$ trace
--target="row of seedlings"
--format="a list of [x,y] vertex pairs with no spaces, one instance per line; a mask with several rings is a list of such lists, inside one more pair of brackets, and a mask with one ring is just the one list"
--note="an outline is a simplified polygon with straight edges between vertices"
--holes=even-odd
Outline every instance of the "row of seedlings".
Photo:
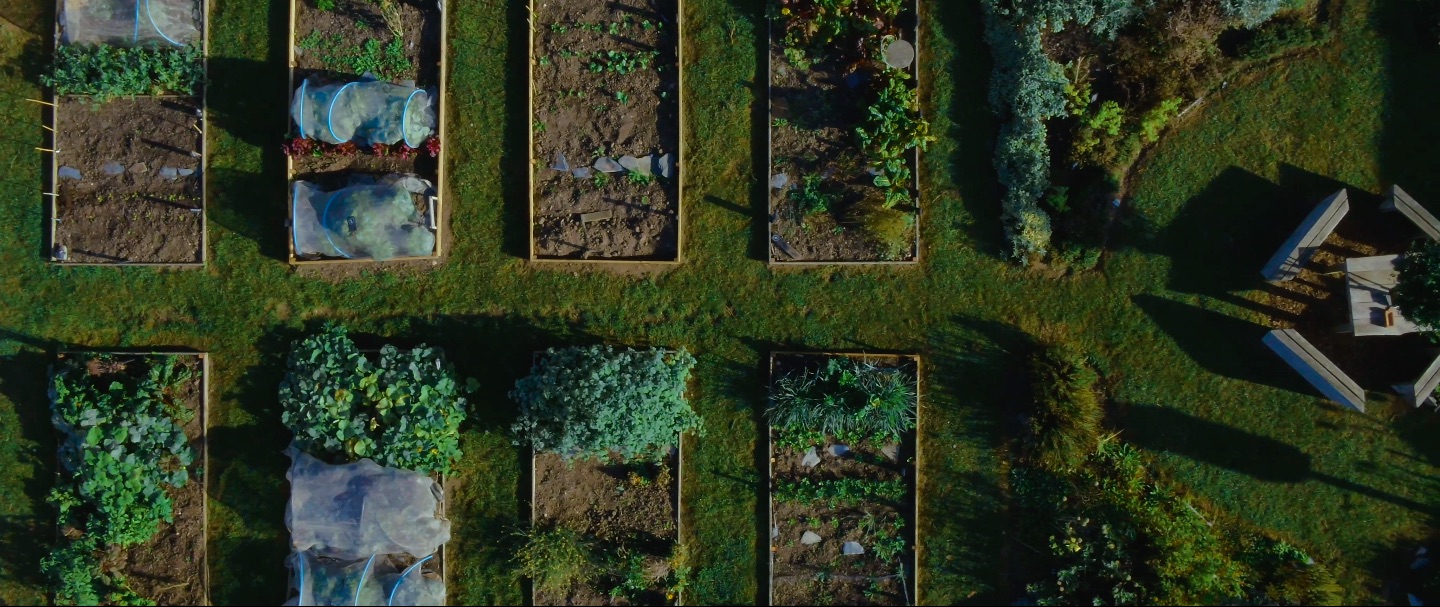
[[687,402],[686,389],[695,360],[686,350],[643,349],[639,350],[594,346],[547,350],[537,355],[530,375],[517,382],[510,396],[520,405],[520,416],[513,428],[516,438],[532,447],[532,523],[519,559],[523,574],[533,579],[533,605],[678,605],[691,574],[681,550],[681,435],[700,429],[701,420]]
[[445,12],[442,0],[291,0],[291,70],[290,139],[283,148],[288,158],[290,251],[291,264],[439,259],[442,253],[444,220],[444,161],[440,140],[443,132],[446,65],[444,54]]
[[914,543],[919,358],[911,356],[776,353],[772,356],[770,397],[767,412],[770,442],[770,605],[905,605],[914,603],[915,577]]
[[283,423],[294,433],[288,477],[292,487],[285,518],[291,537],[289,605],[445,605],[445,544],[450,537],[450,523],[445,516],[444,477],[462,456],[458,428],[468,415],[464,393],[474,389],[471,380],[462,385],[440,349],[422,345],[406,351],[389,344],[376,351],[361,351],[341,325],[327,325],[321,332],[295,342],[288,359],[288,372],[279,389]]
[[51,215],[49,261],[73,265],[107,265],[202,266],[206,260],[204,102],[206,7],[202,0],[58,0],[53,66],[40,80],[51,92],[48,130],[52,132],[49,203]]
[[197,353],[124,353],[62,352],[50,376],[51,418],[60,435],[56,486],[47,499],[58,508],[57,547],[40,565],[55,604],[84,605],[208,605],[206,435],[208,357]]
[[920,258],[918,157],[929,141],[928,126],[919,111],[916,25],[918,0],[857,0],[841,3],[824,0],[774,0],[769,47],[769,262],[773,265],[839,264],[916,264]]
[[531,160],[530,173],[531,261],[631,262],[672,264],[680,262],[683,236],[680,161],[683,155],[682,131],[681,0],[531,0],[530,66]]

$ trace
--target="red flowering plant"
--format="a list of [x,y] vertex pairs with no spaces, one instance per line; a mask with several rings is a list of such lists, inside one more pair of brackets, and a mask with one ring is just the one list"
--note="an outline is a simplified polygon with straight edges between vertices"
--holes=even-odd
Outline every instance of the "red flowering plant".
[[428,155],[433,158],[438,157],[440,150],[440,141],[438,136],[431,136],[422,144]]
[[390,152],[390,148],[382,143],[375,143],[370,148],[372,154],[381,157],[388,156]]

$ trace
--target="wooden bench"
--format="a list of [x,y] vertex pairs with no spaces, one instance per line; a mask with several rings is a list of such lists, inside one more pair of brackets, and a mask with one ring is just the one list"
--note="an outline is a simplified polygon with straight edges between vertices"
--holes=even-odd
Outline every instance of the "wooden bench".
[[1339,404],[1347,405],[1360,412],[1365,412],[1366,397],[1363,389],[1296,331],[1288,329],[1270,331],[1263,339],[1264,343],[1300,374],[1325,397]]
[[1313,254],[1335,229],[1349,211],[1348,191],[1343,188],[1319,203],[1316,207],[1297,228],[1265,266],[1262,270],[1262,275],[1267,281],[1282,282],[1294,279]]
[[1434,360],[1414,384],[1401,384],[1393,387],[1407,402],[1418,408],[1429,401],[1433,405],[1432,395],[1440,384],[1440,356]]
[[1397,185],[1392,185],[1389,189],[1385,200],[1379,209],[1383,211],[1398,211],[1414,224],[1432,240],[1440,241],[1440,221],[1407,193]]

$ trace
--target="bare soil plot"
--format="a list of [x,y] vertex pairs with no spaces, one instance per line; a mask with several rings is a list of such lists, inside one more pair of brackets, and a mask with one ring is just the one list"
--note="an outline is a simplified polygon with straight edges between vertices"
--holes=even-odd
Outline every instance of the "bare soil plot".
[[679,261],[681,230],[680,175],[681,144],[680,0],[621,0],[603,3],[580,0],[545,0],[532,3],[531,63],[532,159],[531,173],[532,259],[556,260]]

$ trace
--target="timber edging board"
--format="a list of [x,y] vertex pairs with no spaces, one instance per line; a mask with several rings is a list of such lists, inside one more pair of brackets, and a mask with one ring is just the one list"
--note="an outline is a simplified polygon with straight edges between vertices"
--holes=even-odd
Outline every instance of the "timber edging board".
[[[200,258],[198,262],[78,262],[63,261],[55,257],[56,243],[56,226],[59,219],[59,185],[58,172],[60,160],[55,146],[58,142],[58,108],[62,98],[84,98],[89,96],[79,95],[58,96],[52,88],[47,91],[50,114],[50,192],[41,194],[49,198],[50,213],[47,230],[49,237],[46,260],[48,264],[59,266],[149,267],[192,268],[203,268],[208,260],[208,128],[208,70],[209,32],[208,23],[209,11],[208,0],[197,0],[201,10],[202,75],[201,93],[198,97],[201,113],[198,117],[201,131],[200,188]],[[54,26],[52,50],[61,46],[60,14],[63,0],[56,0],[56,18]],[[144,95],[136,98],[197,98],[193,95]]]
[[[675,20],[676,50],[677,120],[679,124],[677,142],[678,151],[674,165],[676,173],[676,249],[674,259],[624,259],[552,257],[541,256],[536,252],[535,227],[537,216],[535,202],[535,175],[536,171],[534,129],[527,129],[527,194],[529,227],[528,262],[543,264],[595,264],[600,267],[609,264],[630,264],[653,267],[671,267],[680,265],[684,258],[685,225],[684,220],[685,200],[686,125],[684,73],[684,0],[676,0]],[[527,105],[529,121],[533,123],[535,119],[535,103],[534,68],[536,64],[535,51],[535,0],[527,0]]]
[[[760,177],[764,183],[767,206],[766,223],[766,262],[772,269],[786,267],[847,266],[914,266],[920,263],[922,256],[922,239],[924,208],[921,199],[921,165],[919,148],[912,148],[909,160],[911,165],[913,202],[916,208],[915,219],[915,234],[913,257],[905,260],[891,261],[813,260],[799,260],[787,261],[778,256],[776,250],[780,245],[775,241],[774,222],[771,218],[774,214],[774,188],[769,185],[774,173],[773,132],[774,128],[773,107],[773,73],[774,19],[770,17],[767,22],[766,69],[767,76],[766,119],[767,151],[767,174]],[[911,35],[909,41],[915,49],[915,57],[910,67],[910,75],[915,85],[917,99],[921,94],[920,64],[922,59],[920,36],[920,0],[912,0],[910,7],[914,13],[916,25],[910,30]],[[920,114],[923,118],[923,103]]]
[[[296,257],[294,235],[291,228],[294,221],[293,186],[295,175],[293,158],[286,156],[286,195],[287,221],[285,227],[288,263],[293,266],[309,266],[331,264],[375,264],[379,265],[426,260],[438,260],[443,258],[447,217],[445,204],[446,196],[446,171],[448,143],[445,135],[448,103],[447,88],[449,72],[448,57],[448,4],[443,0],[437,0],[440,13],[440,72],[438,90],[436,97],[437,109],[436,136],[440,143],[440,150],[437,158],[435,202],[431,219],[435,224],[435,247],[432,255],[398,257],[379,261],[367,258],[317,259],[301,259]],[[288,86],[286,101],[287,129],[293,128],[293,119],[289,115],[295,89],[296,16],[300,0],[289,0]]]
[[1272,330],[1263,338],[1263,342],[1327,398],[1339,404],[1347,405],[1363,414],[1366,409],[1365,391],[1295,330],[1291,329]]
[[1413,384],[1402,384],[1394,386],[1395,390],[1408,402],[1415,407],[1419,407],[1427,402],[1440,384],[1440,357],[1436,357],[1427,368]]
[[[915,454],[913,486],[914,502],[912,511],[910,578],[902,581],[910,604],[919,606],[920,572],[919,564],[920,556],[919,536],[920,518],[920,500],[922,452],[922,417],[920,413],[922,399],[922,360],[919,354],[876,354],[845,352],[834,352],[772,351],[769,356],[766,389],[767,407],[770,391],[774,387],[776,362],[778,357],[795,357],[828,358],[843,357],[863,360],[912,361],[915,367]],[[767,451],[767,509],[768,517],[766,529],[767,561],[767,604],[774,605],[774,590],[775,550],[773,545],[776,526],[773,490],[775,455],[774,451],[775,433],[768,421],[765,426]],[[907,564],[902,562],[902,573]]]
[[1397,185],[1393,185],[1388,189],[1385,201],[1379,208],[1383,211],[1398,211],[1429,237],[1432,241],[1440,241],[1440,221],[1406,192]]
[[[210,550],[208,530],[208,511],[211,446],[208,442],[208,424],[209,384],[211,373],[210,358],[207,352],[181,351],[120,351],[98,350],[63,350],[57,353],[57,362],[69,356],[102,355],[125,356],[196,356],[201,362],[201,389],[199,410],[201,433],[198,441],[205,446],[199,463],[201,467],[201,539],[204,550],[202,557],[200,583],[202,584],[201,593],[204,605],[211,605],[209,591],[210,585],[209,558]],[[57,448],[57,463],[56,472],[57,480],[62,473],[59,465]],[[57,540],[61,530],[57,520]]]
[[1262,275],[1267,281],[1282,282],[1291,280],[1298,276],[1315,251],[1333,231],[1349,211],[1348,192],[1342,188],[1319,203],[1283,244],[1266,264],[1262,270]]

